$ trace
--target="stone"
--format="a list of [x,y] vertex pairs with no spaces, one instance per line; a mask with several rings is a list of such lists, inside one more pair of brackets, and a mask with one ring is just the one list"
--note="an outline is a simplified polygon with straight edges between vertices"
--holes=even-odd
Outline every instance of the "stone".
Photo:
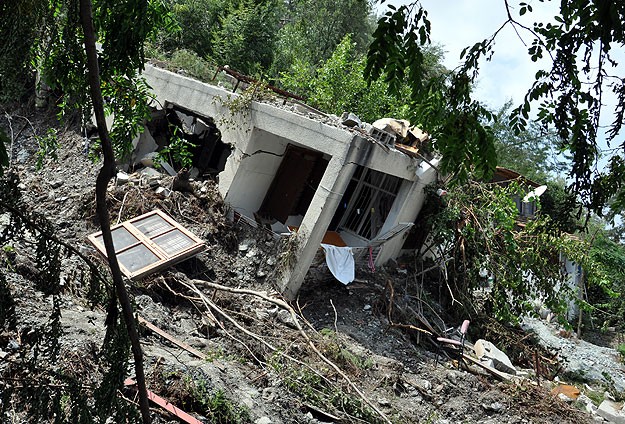
[[291,315],[287,310],[281,309],[280,309],[277,315],[277,319],[281,322],[291,327],[295,327],[295,323],[294,323]]
[[123,185],[129,182],[130,178],[128,174],[122,171],[117,172],[116,181],[117,186]]
[[62,180],[59,180],[51,182],[50,186],[54,189],[61,187],[63,185],[63,181]]
[[158,160],[158,153],[156,152],[152,152],[145,154],[140,160],[141,164],[146,167],[153,167]]
[[507,355],[492,344],[492,343],[482,339],[479,339],[474,346],[474,350],[478,359],[479,359],[485,362],[491,359],[492,363],[492,367],[500,371],[515,375],[516,375],[516,370]]
[[391,402],[386,398],[379,398],[378,401],[379,405],[386,407],[390,407],[391,406]]
[[482,405],[484,409],[488,411],[499,412],[505,409],[505,406],[500,402],[496,401],[489,404],[484,404]]
[[597,415],[607,420],[611,423],[616,424],[625,424],[625,413],[623,410],[623,403],[619,403],[605,399],[599,406],[597,410]]
[[365,311],[371,310],[372,306],[371,308],[371,305],[368,304],[364,306],[363,309]]
[[171,194],[171,190],[168,189],[163,187],[159,187],[155,190],[155,194],[162,198],[166,198],[170,196]]
[[260,418],[255,421],[255,424],[272,424],[273,421],[268,417],[265,416]]

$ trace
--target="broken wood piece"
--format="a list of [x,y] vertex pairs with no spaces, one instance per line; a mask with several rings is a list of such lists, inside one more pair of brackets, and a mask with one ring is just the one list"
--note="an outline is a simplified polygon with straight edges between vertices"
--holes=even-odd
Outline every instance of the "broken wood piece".
[[207,356],[203,353],[188,345],[174,338],[174,337],[157,327],[140,316],[138,316],[138,320],[141,325],[143,325],[152,331],[181,348],[203,360],[206,360]]
[[[147,389],[148,399],[159,406],[163,408],[181,420],[189,424],[204,424],[194,417],[180,409],[165,399],[157,395],[153,392]],[[135,386],[136,384],[134,380],[129,378],[124,381],[124,386]]]
[[462,357],[477,365],[487,371],[494,376],[504,381],[509,381],[514,377],[510,375],[490,367],[482,363],[477,359],[470,356],[463,352]]
[[308,403],[304,403],[304,405],[315,418],[319,419],[323,419],[324,421],[329,420],[335,422],[340,422],[341,420],[340,418],[320,409]]

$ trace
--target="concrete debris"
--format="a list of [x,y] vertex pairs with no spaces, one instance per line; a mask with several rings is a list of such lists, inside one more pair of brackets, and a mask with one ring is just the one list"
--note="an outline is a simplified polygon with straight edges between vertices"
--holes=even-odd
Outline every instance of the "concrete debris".
[[516,375],[517,371],[506,354],[493,345],[492,343],[482,339],[479,339],[474,346],[474,350],[478,359],[485,362],[488,366],[509,374]]
[[130,178],[128,174],[122,171],[119,171],[117,174],[116,178],[116,182],[118,186],[125,184],[129,182]]
[[623,411],[623,402],[619,403],[612,401],[608,400],[604,400],[599,406],[597,410],[597,414],[601,417],[607,420],[611,423],[616,424],[625,424],[625,411]]
[[584,404],[586,412],[590,413],[591,414],[596,414],[597,410],[597,406],[595,406],[592,400],[587,396],[583,394],[581,394],[577,399],[577,401],[583,404]]
[[354,127],[358,127],[358,128],[362,127],[362,122],[360,118],[354,114],[350,112],[345,112],[341,117],[342,124],[351,128]]
[[163,177],[163,174],[159,172],[159,171],[155,169],[150,167],[146,167],[138,171],[138,174],[143,177],[144,177],[149,180],[154,179],[159,179]]
[[498,401],[487,404],[482,404],[482,407],[487,411],[500,412],[505,409],[505,405]]
[[171,190],[168,189],[163,187],[159,187],[155,190],[155,194],[162,198],[166,198],[170,196],[171,194]]

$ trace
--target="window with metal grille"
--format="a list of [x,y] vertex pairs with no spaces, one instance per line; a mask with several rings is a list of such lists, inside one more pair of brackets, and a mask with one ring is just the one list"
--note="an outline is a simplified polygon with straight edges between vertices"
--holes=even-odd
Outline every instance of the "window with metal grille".
[[[163,269],[197,254],[205,248],[204,242],[160,210],[156,210],[111,227],[113,243],[122,272],[129,278],[136,280],[156,271]],[[101,232],[87,236],[92,243],[106,258],[106,253]]]
[[382,227],[389,213],[401,185],[402,179],[394,176],[359,166],[355,172],[350,183],[357,185],[339,227],[353,232],[369,240],[375,238]]

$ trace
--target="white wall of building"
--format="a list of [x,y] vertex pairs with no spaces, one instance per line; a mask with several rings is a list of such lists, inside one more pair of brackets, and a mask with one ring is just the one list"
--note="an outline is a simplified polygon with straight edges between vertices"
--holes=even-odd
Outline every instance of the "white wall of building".
[[[172,103],[204,117],[213,117],[222,135],[222,141],[233,146],[233,152],[227,159],[225,169],[219,175],[219,189],[226,200],[236,210],[250,216],[259,209],[278,169],[288,143],[324,153],[330,160],[299,229],[298,236],[300,244],[296,253],[298,260],[294,268],[287,272],[279,286],[288,297],[297,293],[357,165],[396,176],[404,180],[382,231],[390,229],[400,222],[413,222],[422,206],[424,199],[422,188],[436,178],[436,171],[430,166],[389,147],[363,137],[356,131],[328,124],[271,104],[252,102],[247,109],[232,114],[228,108],[229,99],[238,96],[221,89],[147,64],[144,74],[160,104]],[[398,236],[385,246],[377,262],[381,263],[398,254],[403,243],[403,236]]]

